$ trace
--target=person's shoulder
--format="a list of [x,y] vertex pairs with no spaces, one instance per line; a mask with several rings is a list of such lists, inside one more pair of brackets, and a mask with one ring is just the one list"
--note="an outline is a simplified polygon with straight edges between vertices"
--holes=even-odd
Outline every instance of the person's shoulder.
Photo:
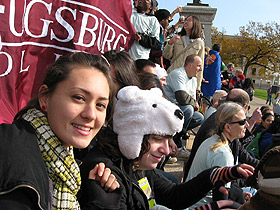
[[14,146],[18,145],[20,149],[22,145],[24,147],[26,143],[34,145],[38,145],[36,141],[33,139],[37,139],[35,132],[31,125],[26,121],[22,119],[14,121],[12,124],[0,124],[0,129],[1,141],[2,145],[6,144],[10,144],[10,145],[14,144]]
[[195,38],[197,39],[192,39],[192,42],[199,43],[204,45],[204,41],[200,38]]
[[182,67],[175,69],[167,75],[172,75],[170,76],[175,75],[183,75],[181,74],[185,75],[186,73],[185,69],[183,68],[185,67]]
[[20,187],[26,187],[26,189],[32,189],[32,193],[38,195],[40,198],[38,202],[45,209],[47,208],[48,198],[48,175],[46,169],[45,164],[42,157],[34,130],[26,121],[22,120],[18,120],[11,124],[1,124],[0,127],[1,142],[0,153],[1,164],[0,177],[5,177],[5,183],[1,183],[0,187],[1,191],[8,191],[12,192],[16,189]]

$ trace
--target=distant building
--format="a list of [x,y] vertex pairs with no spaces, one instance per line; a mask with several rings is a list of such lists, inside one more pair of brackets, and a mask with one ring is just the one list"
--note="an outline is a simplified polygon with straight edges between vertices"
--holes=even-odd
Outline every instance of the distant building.
[[264,71],[262,67],[254,66],[256,67],[252,66],[248,68],[248,69],[246,77],[252,78],[255,88],[260,89],[266,89],[271,85],[279,85],[279,74],[277,73],[273,73],[272,71],[268,70]]

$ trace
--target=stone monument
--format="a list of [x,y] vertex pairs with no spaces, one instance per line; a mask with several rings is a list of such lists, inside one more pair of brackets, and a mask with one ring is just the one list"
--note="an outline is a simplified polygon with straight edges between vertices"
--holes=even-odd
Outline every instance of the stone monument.
[[198,17],[202,25],[203,29],[204,36],[205,46],[212,48],[211,35],[211,29],[212,23],[214,19],[216,14],[217,8],[212,8],[207,4],[202,4],[200,0],[193,0],[193,3],[187,3],[187,5],[183,7],[183,9],[180,15],[183,16],[187,17],[185,16],[193,15]]

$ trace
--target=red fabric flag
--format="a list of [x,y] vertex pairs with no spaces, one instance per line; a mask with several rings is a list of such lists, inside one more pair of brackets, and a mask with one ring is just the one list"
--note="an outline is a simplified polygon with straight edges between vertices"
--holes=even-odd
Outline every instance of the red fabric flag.
[[78,51],[83,51],[96,54],[100,54],[112,49],[128,50],[133,42],[132,35],[136,32],[130,21],[132,10],[131,0],[40,0],[27,0],[23,1],[9,0],[0,0],[0,85],[0,123],[11,123],[15,115],[20,109],[24,107],[29,100],[36,95],[45,75],[46,68],[60,56]]

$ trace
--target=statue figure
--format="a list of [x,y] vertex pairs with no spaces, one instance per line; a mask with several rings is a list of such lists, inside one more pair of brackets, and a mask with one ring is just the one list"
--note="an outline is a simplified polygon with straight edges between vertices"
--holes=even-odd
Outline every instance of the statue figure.
[[187,5],[200,6],[210,6],[207,4],[203,4],[202,5],[201,0],[193,0],[193,3],[187,3]]

